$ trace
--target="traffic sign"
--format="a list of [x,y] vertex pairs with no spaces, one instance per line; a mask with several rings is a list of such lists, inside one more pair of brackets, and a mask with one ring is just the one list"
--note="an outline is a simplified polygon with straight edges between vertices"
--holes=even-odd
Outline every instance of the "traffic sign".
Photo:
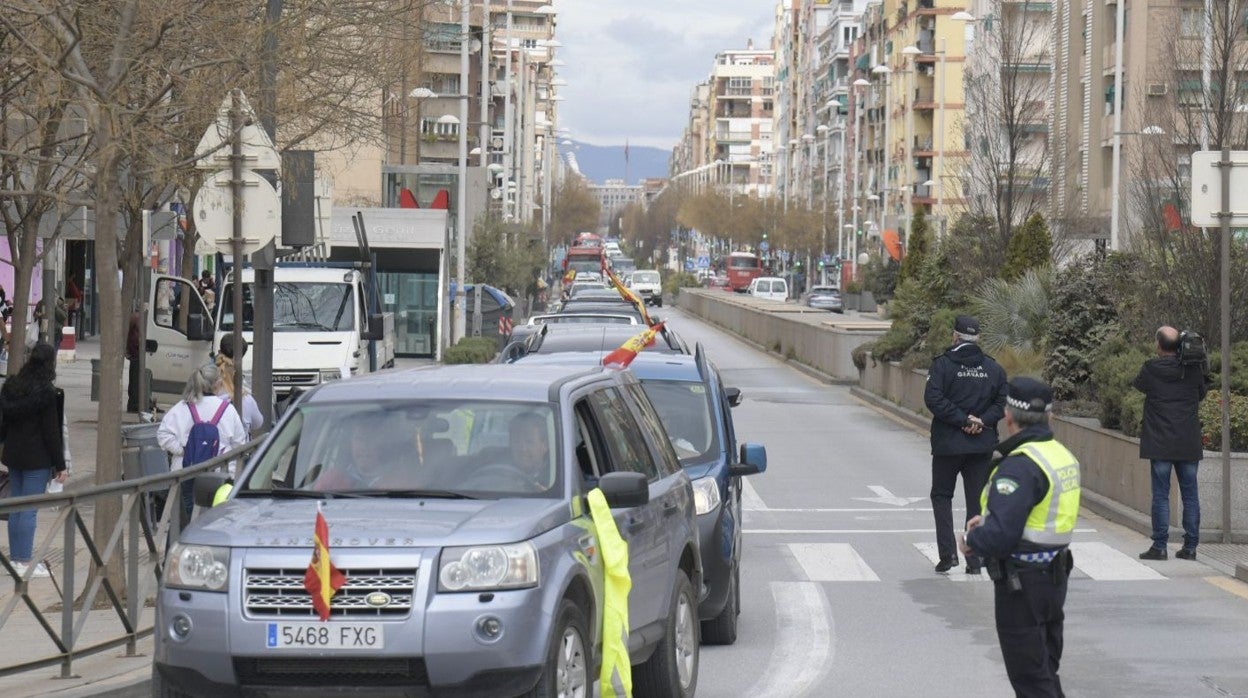
[[[281,170],[281,159],[272,140],[260,124],[259,119],[244,95],[240,91],[240,103],[244,125],[239,134],[247,169]],[[196,148],[196,169],[216,170],[229,167],[231,152],[231,97],[228,93],[219,107],[217,120],[207,128]]]
[[[228,169],[212,174],[204,183],[194,201],[192,209],[197,231],[205,245],[225,254],[231,254],[233,230],[233,199],[231,189],[231,174]],[[256,172],[245,170],[242,203],[243,254],[250,255],[274,240],[281,226],[281,200],[278,191]],[[197,251],[203,248],[197,245]]]
[[[1222,211],[1221,188],[1222,168],[1217,165],[1221,158],[1221,151],[1197,151],[1191,155],[1191,222],[1193,226],[1218,227],[1221,222],[1217,214]],[[1230,187],[1233,194],[1248,191],[1248,151],[1231,151]],[[1232,225],[1238,228],[1248,221],[1248,209],[1244,208],[1244,198],[1233,196],[1231,205]]]
[[710,263],[709,256],[698,256],[696,264],[698,268],[706,269],[710,267]]

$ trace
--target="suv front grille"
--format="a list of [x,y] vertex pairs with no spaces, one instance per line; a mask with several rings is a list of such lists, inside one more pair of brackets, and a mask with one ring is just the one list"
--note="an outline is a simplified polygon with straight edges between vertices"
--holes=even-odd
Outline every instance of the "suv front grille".
[[420,658],[397,657],[392,658],[274,657],[249,658],[241,657],[234,660],[234,668],[238,682],[245,686],[313,686],[317,687],[336,686],[370,687],[389,686],[428,686],[428,678],[424,661]]
[[[331,600],[331,615],[337,617],[400,617],[409,614],[412,608],[417,574],[417,568],[397,569],[360,568],[342,570],[348,580]],[[247,569],[244,573],[244,604],[247,615],[251,617],[273,617],[312,618],[316,616],[310,597],[304,587],[305,568],[291,569]],[[369,598],[378,593],[388,596],[389,601],[383,605],[376,605],[378,597]]]

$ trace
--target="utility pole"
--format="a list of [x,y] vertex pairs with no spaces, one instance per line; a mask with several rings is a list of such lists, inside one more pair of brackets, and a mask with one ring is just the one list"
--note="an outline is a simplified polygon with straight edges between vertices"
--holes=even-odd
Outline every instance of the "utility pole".
[[[233,343],[236,359],[234,363],[234,394],[231,399],[240,409],[243,404],[244,389],[241,353],[243,326],[243,289],[242,274],[243,242],[243,188],[245,183],[243,179],[244,161],[241,133],[243,126],[243,116],[241,104],[241,91],[236,88],[231,91],[230,123],[231,139],[231,174],[232,222],[231,252],[233,263]],[[257,350],[253,356],[253,376],[257,374],[255,363],[261,354]],[[253,326],[253,339],[259,335],[259,326]],[[269,418],[266,413],[266,425]]]
[[[273,392],[272,388],[273,344],[274,265],[276,258],[276,243],[272,242],[250,256],[254,272],[253,301],[252,393],[263,415],[263,424],[266,429],[273,424]],[[284,0],[267,0],[260,71],[261,75],[259,116],[263,128],[272,142],[276,145],[276,92],[277,56],[279,41],[277,29],[283,9]],[[243,260],[237,249],[232,256],[236,285],[241,280]],[[240,332],[242,317],[240,308],[236,307],[235,320],[236,333]],[[242,300],[242,286],[238,285],[234,295],[236,305]],[[241,346],[241,333],[235,338],[235,346]],[[236,207],[234,213],[237,218],[241,213],[241,207]],[[243,383],[241,377],[236,380],[236,388]],[[241,405],[241,396],[236,404]]]

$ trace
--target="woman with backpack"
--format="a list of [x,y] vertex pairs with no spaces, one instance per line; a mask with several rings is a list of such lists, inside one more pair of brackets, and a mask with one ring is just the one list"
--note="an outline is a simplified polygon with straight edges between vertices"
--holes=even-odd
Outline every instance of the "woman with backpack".
[[[247,443],[247,434],[236,410],[231,409],[229,400],[216,394],[222,377],[215,364],[205,364],[194,371],[188,379],[182,399],[164,415],[157,432],[158,443],[171,457],[171,471],[204,462]],[[181,489],[183,521],[188,523],[193,505],[193,486],[187,481]]]
[[[55,386],[56,351],[48,343],[37,343],[17,375],[7,380],[0,390],[0,438],[4,443],[0,461],[8,468],[11,482],[11,498],[46,493],[50,479],[63,484],[67,475],[64,453],[62,422],[65,394]],[[32,562],[37,510],[32,510],[11,513],[8,525],[10,557],[19,575],[25,575]],[[43,563],[38,563],[31,573],[31,577],[48,577],[49,573]]]

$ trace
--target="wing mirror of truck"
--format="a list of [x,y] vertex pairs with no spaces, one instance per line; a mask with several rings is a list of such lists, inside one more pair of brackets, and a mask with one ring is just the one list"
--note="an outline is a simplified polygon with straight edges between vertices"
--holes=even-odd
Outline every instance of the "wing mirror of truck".
[[211,319],[201,313],[189,313],[187,320],[187,338],[192,341],[212,341],[215,328]]
[[612,508],[631,508],[645,505],[649,500],[648,480],[645,474],[634,472],[612,472],[603,475],[599,480],[598,487],[602,491],[608,505]]
[[366,341],[379,341],[384,339],[384,332],[383,315],[379,314],[369,314],[367,327],[362,334],[362,338]]
[[220,487],[230,481],[229,475],[224,473],[205,473],[194,478],[193,485],[193,497],[195,505],[209,509],[212,506],[216,493]]
[[739,462],[731,465],[728,472],[732,476],[746,476],[765,472],[767,465],[767,458],[765,446],[753,443],[745,443],[740,446],[740,455]]
[[725,387],[725,393],[730,407],[736,407],[740,405],[742,401],[742,393],[740,389],[735,387]]

